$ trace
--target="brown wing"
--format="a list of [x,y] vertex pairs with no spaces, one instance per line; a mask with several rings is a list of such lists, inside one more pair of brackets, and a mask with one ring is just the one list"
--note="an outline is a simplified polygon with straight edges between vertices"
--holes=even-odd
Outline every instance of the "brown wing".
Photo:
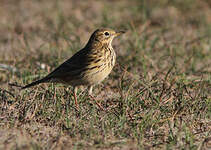
[[39,80],[33,82],[29,84],[22,87],[21,89],[23,89],[31,87],[41,83],[52,81],[55,79],[58,80],[64,80],[62,81],[69,80],[74,80],[80,75],[84,68],[85,69],[84,65],[85,67],[88,62],[88,58],[89,59],[87,56],[89,52],[89,51],[84,48],[75,54],[73,56],[58,67],[48,75],[45,77]]
[[87,63],[89,58],[87,56],[89,52],[88,50],[84,48],[75,54],[69,59],[63,63],[59,66],[53,71],[48,75],[47,74],[47,78],[56,79],[62,79],[68,76],[68,78],[74,78],[80,74],[85,68],[85,67]]

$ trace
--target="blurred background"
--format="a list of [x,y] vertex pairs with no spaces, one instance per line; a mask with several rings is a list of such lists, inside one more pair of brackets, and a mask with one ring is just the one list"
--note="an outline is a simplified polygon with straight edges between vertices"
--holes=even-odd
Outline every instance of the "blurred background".
[[[0,0],[0,136],[0,149],[64,149],[75,148],[116,149],[154,149],[158,148],[163,149],[170,147],[170,149],[199,149],[203,147],[209,149],[210,133],[211,85],[211,0]],[[21,92],[17,88],[9,87],[8,83],[26,84],[47,74],[85,45],[93,31],[103,27],[112,28],[116,30],[126,30],[127,33],[113,42],[113,46],[117,54],[117,64],[108,79],[94,88],[94,93],[102,105],[107,111],[99,111],[84,93],[79,90],[79,99],[80,111],[76,111],[71,97],[71,93],[67,86],[46,84]]]
[[[0,83],[8,82],[8,77],[12,78],[11,71],[22,73],[29,67],[33,68],[40,67],[39,65],[43,63],[43,67],[49,66],[51,68],[70,56],[84,46],[90,35],[95,29],[103,27],[109,27],[118,30],[128,30],[127,34],[120,40],[115,40],[114,48],[118,44],[117,52],[120,60],[122,55],[125,58],[121,62],[134,67],[134,62],[142,68],[144,62],[147,67],[149,63],[154,63],[159,69],[160,58],[169,55],[169,49],[178,49],[174,52],[182,56],[178,65],[190,67],[187,60],[193,53],[200,53],[202,55],[207,53],[206,49],[210,49],[210,43],[201,44],[196,42],[206,39],[210,35],[211,29],[211,2],[208,0],[147,0],[93,0],[86,1],[80,0],[34,0],[30,1],[18,0],[0,0],[0,56],[1,68],[7,68],[9,72],[1,70]],[[201,46],[194,52],[192,48],[193,44],[198,44],[195,46]],[[210,57],[199,61],[206,61],[206,65],[210,64]],[[196,62],[196,65],[199,65],[197,69],[204,67],[209,70],[211,69]],[[177,62],[169,60],[166,65]],[[185,49],[180,47],[185,45]],[[32,70],[37,72],[37,69]],[[185,58],[187,61],[184,63]],[[153,62],[148,62],[150,60]],[[8,64],[8,66],[3,65]]]

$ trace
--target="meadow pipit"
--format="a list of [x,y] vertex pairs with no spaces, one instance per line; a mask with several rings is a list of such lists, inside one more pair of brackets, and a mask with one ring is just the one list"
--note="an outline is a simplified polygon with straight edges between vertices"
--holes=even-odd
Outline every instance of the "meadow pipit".
[[91,36],[86,46],[75,54],[69,59],[62,64],[53,71],[43,78],[39,80],[33,82],[21,88],[24,89],[36,85],[40,83],[50,82],[59,83],[63,83],[68,84],[74,87],[74,97],[76,106],[78,106],[77,101],[77,86],[84,85],[84,86],[88,86],[89,90],[88,91],[89,95],[91,95],[93,86],[99,83],[105,79],[110,73],[115,64],[116,56],[115,52],[113,49],[111,44],[114,37],[121,35],[125,31],[115,32],[115,31],[111,29],[104,28],[102,29],[97,29]]

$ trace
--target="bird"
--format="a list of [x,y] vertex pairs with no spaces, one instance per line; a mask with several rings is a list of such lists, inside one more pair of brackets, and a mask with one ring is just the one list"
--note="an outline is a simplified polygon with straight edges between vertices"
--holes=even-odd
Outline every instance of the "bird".
[[104,80],[108,76],[112,70],[115,64],[116,60],[116,54],[112,46],[112,42],[115,37],[122,35],[126,31],[116,31],[112,29],[106,28],[100,28],[93,32],[84,48],[83,48],[77,52],[71,57],[59,66],[46,76],[38,80],[26,85],[21,87],[21,89],[25,89],[42,83],[61,83],[73,86],[73,94],[76,107],[78,107],[77,94],[78,86],[88,86],[88,95],[92,95],[93,86],[98,84]]

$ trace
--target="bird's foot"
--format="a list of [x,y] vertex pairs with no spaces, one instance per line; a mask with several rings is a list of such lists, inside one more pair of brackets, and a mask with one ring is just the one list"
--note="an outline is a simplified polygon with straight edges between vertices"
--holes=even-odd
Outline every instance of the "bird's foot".
[[105,108],[101,106],[101,104],[97,102],[97,101],[93,96],[89,94],[89,98],[93,100],[94,100],[97,105],[101,110],[105,111]]

